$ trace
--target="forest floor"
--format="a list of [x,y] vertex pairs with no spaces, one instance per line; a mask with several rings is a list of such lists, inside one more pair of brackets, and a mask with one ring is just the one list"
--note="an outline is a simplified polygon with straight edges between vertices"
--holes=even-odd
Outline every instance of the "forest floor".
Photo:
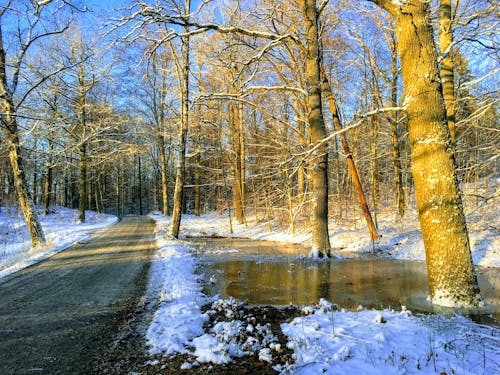
[[[293,236],[277,214],[270,223],[257,216],[248,218],[248,225],[234,224],[230,234],[227,217],[210,214],[199,217],[183,216],[181,230],[183,240],[174,240],[167,237],[169,217],[150,215],[156,222],[156,244],[151,236],[155,225],[147,218],[126,218],[118,225],[97,233],[97,242],[102,241],[102,254],[98,255],[88,237],[91,230],[117,222],[115,217],[89,212],[87,224],[78,222],[72,210],[56,207],[53,214],[41,220],[52,246],[34,252],[30,251],[28,237],[21,220],[8,215],[3,207],[0,216],[0,373],[13,374],[35,373],[190,374],[234,373],[253,374],[279,373],[308,374],[324,373],[347,374],[359,373],[380,374],[500,374],[500,332],[498,325],[486,326],[459,315],[447,317],[436,314],[414,314],[405,308],[348,311],[322,299],[311,306],[256,306],[203,294],[198,259],[191,250],[189,236],[227,236],[300,243],[307,247],[310,234],[306,231]],[[469,225],[474,264],[495,270],[500,266],[498,219],[498,207],[494,200],[466,201],[467,220]],[[408,260],[423,260],[424,254],[414,210],[409,209],[404,220],[396,224],[392,213],[379,215],[380,240],[375,244],[377,256]],[[374,248],[361,222],[352,223],[345,217],[331,225],[331,243],[341,257],[372,255]],[[119,295],[119,302],[98,301],[100,293],[93,291],[95,279],[105,292],[103,296],[122,293],[126,288],[131,293]],[[137,229],[149,239],[137,244]],[[133,260],[145,252],[153,261]],[[72,288],[71,274],[81,281]],[[115,270],[109,274],[103,270],[110,267]],[[74,243],[72,248],[54,255]],[[492,289],[499,283],[496,277]]]

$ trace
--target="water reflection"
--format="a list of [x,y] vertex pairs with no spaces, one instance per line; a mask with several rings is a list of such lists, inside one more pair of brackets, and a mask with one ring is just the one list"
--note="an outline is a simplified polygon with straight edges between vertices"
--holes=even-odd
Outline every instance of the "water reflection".
[[[306,253],[305,249],[297,245],[290,246],[281,244],[239,240],[218,239],[197,243],[195,248],[204,264],[203,272],[207,281],[207,292],[226,298],[230,296],[251,304],[296,305],[312,305],[322,297],[347,309],[356,309],[360,305],[369,308],[385,308],[390,307],[398,309],[403,305],[415,311],[432,311],[436,309],[427,301],[428,292],[425,262],[404,261],[371,258],[334,261],[315,262],[296,255]],[[480,269],[478,277],[483,296],[490,306],[488,311],[494,313],[497,322],[500,318],[500,303],[498,293],[500,281],[498,271],[494,269]]]

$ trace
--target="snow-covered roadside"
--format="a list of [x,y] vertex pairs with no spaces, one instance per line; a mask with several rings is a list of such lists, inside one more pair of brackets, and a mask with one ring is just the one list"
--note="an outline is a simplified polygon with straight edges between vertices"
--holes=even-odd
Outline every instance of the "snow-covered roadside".
[[[320,300],[317,306],[303,308],[303,316],[296,318],[291,323],[282,324],[282,330],[289,338],[288,348],[293,349],[296,362],[273,367],[282,373],[307,374],[323,373],[338,374],[434,374],[439,373],[472,375],[500,373],[500,330],[493,327],[480,326],[467,318],[459,316],[448,318],[437,315],[414,315],[403,307],[401,311],[385,310],[379,311],[361,309],[357,312],[339,311],[325,300]],[[150,294],[159,293],[158,308],[147,334],[151,354],[169,355],[177,353],[190,353],[190,361],[184,363],[183,368],[190,368],[205,363],[226,363],[237,357],[248,355],[257,355],[260,361],[269,362],[282,351],[277,347],[276,338],[269,332],[265,324],[260,324],[237,309],[242,305],[233,301],[217,300],[213,301],[204,296],[198,282],[200,277],[194,274],[196,262],[185,242],[165,238],[170,219],[159,215],[150,215],[157,223],[157,238],[159,250],[152,268]],[[207,222],[217,216],[206,216],[201,218],[183,217],[184,232],[191,227],[190,234],[216,229],[217,222]],[[202,326],[217,310],[230,321],[218,323],[205,333]],[[211,308],[205,313],[200,312],[203,305],[212,302]],[[197,230],[194,223],[199,223],[201,227]]]
[[166,235],[170,219],[157,215],[149,215],[156,223],[156,237],[158,250],[153,259],[150,274],[150,280],[147,295],[147,300],[153,300],[157,298],[157,307],[147,333],[147,342],[150,347],[150,354],[161,354],[184,353],[188,352],[185,344],[194,338],[203,334],[203,323],[208,319],[207,315],[201,313],[201,308],[208,300],[201,291],[201,286],[199,282],[199,276],[194,274],[198,262],[190,253],[189,246],[181,241],[170,239]]
[[1,207],[0,216],[0,278],[39,262],[67,248],[76,241],[82,241],[89,237],[93,231],[114,224],[119,220],[116,216],[97,213],[93,211],[86,211],[86,223],[81,223],[78,219],[78,214],[77,210],[58,206],[54,206],[51,213],[47,215],[38,215],[48,243],[41,249],[32,250],[28,231],[22,214],[15,212],[9,212],[5,207]]

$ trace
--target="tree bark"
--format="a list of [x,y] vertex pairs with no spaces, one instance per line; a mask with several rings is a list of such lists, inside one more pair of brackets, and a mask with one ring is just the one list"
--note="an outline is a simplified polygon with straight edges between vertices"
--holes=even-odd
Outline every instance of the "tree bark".
[[[312,145],[316,145],[326,137],[326,131],[322,109],[320,70],[320,58],[318,24],[318,12],[315,0],[300,0],[306,37],[306,64],[307,115]],[[310,155],[310,170],[312,189],[312,209],[311,216],[312,238],[312,246],[311,255],[316,257],[331,256],[331,249],[328,230],[328,178],[327,174],[328,164],[328,156],[326,144],[322,144]]]
[[7,84],[6,59],[5,51],[3,45],[2,29],[0,24],[0,109],[1,107],[0,122],[1,126],[5,131],[11,166],[15,185],[19,201],[30,235],[32,247],[34,248],[46,242],[45,236],[33,204],[32,198],[29,192],[21,151],[18,127],[16,117],[16,110],[12,100],[12,95],[9,91]]
[[86,144],[84,143],[79,147],[80,163],[79,188],[79,219],[83,224],[85,221],[85,212],[87,204],[87,163]]
[[[185,26],[186,35],[182,37],[182,66],[179,72],[180,94],[180,101],[181,109],[180,114],[179,145],[176,169],[176,178],[174,194],[174,203],[171,226],[171,234],[174,238],[178,238],[180,226],[185,174],[185,169],[186,147],[188,130],[189,110],[189,80],[190,46],[189,27]],[[186,0],[186,14],[190,14],[190,0]]]
[[53,171],[52,158],[52,154],[54,147],[54,143],[52,139],[52,131],[48,138],[49,146],[47,158],[46,173],[44,184],[44,215],[48,215],[51,201],[52,185],[52,177]]
[[[396,191],[396,199],[399,217],[402,218],[405,212],[405,204],[402,173],[401,162],[401,157],[398,134],[399,118],[399,112],[397,111],[389,118],[392,147],[393,166],[394,176],[394,180]],[[398,106],[398,82],[399,72],[397,58],[398,60],[397,44],[395,32],[392,28],[391,31],[391,65],[392,63],[391,70],[392,77],[391,84],[391,104],[394,108]]]
[[201,212],[201,191],[200,187],[201,179],[201,133],[200,126],[199,124],[197,131],[195,139],[196,143],[196,149],[194,179],[194,216],[200,216]]
[[[300,146],[306,146],[306,138],[305,134],[306,130],[304,121],[302,120],[303,112],[300,107],[302,107],[298,98],[295,101],[295,105],[294,109],[297,117],[297,122],[298,142]],[[299,167],[297,171],[297,183],[298,187],[297,194],[298,199],[301,200],[306,190],[306,173],[304,163],[302,163]]]
[[404,103],[407,107],[407,111],[412,157],[412,172],[415,186],[417,205],[426,255],[431,301],[436,305],[474,307],[481,304],[478,285],[472,262],[469,239],[456,175],[454,158],[447,121],[446,113],[437,61],[437,56],[430,19],[429,3],[421,0],[408,0],[398,3],[382,0],[373,1],[382,6],[395,18],[398,43],[401,58],[402,74],[405,90]]
[[244,222],[244,214],[243,191],[242,180],[243,182],[242,174],[243,172],[241,168],[243,164],[241,159],[242,155],[241,144],[241,137],[240,133],[241,127],[239,123],[240,117],[238,104],[230,103],[230,114],[232,145],[232,168],[233,172],[232,191],[234,214],[236,219],[240,224]]

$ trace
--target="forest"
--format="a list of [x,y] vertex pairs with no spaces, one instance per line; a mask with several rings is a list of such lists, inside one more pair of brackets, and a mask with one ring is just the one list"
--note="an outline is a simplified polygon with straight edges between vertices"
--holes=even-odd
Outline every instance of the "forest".
[[0,373],[156,373],[409,374],[498,374],[500,237],[498,227],[499,138],[500,6],[492,0],[0,0]]
[[133,1],[9,0],[0,7],[0,197],[2,210],[20,210],[27,224],[34,249],[46,241],[38,216],[50,214],[53,204],[78,209],[80,222],[85,222],[86,209],[121,216],[159,211],[173,217],[169,235],[178,238],[183,214],[215,212],[228,216],[230,223],[246,224],[248,216],[260,221],[278,223],[292,233],[309,230],[313,257],[336,256],[329,240],[329,222],[352,222],[361,218],[376,247],[379,213],[394,212],[394,226],[399,226],[409,207],[416,205],[426,251],[431,295],[445,304],[477,305],[477,290],[460,190],[467,184],[469,198],[485,202],[499,196],[483,194],[481,189],[498,178],[498,73],[499,69],[498,4],[487,0],[451,1],[391,0],[355,1],[277,0]]

